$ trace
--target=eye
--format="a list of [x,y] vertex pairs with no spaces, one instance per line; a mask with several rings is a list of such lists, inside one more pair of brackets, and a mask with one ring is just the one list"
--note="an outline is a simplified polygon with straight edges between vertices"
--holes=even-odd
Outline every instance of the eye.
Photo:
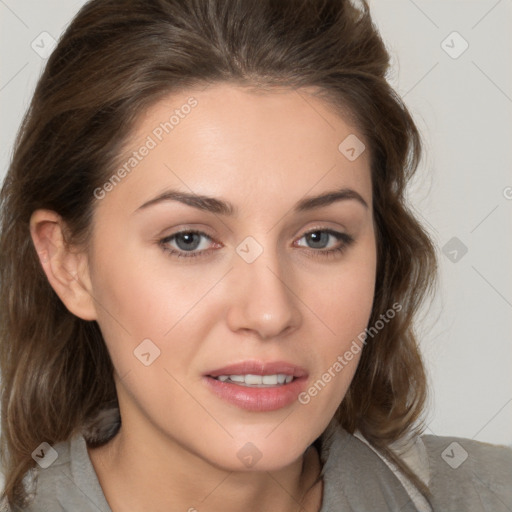
[[[201,231],[188,230],[176,233],[161,240],[160,243],[164,251],[169,253],[174,256],[181,257],[192,257],[203,256],[210,251],[203,246],[209,244],[203,244],[201,238],[213,241],[211,237]],[[191,252],[196,250],[201,249],[197,252]]]
[[324,257],[327,256],[334,256],[346,250],[354,241],[353,237],[345,233],[338,232],[330,229],[315,229],[303,235],[300,240],[305,239],[310,249],[313,249],[312,253],[316,256]]
[[[159,243],[163,250],[170,255],[180,258],[186,258],[207,256],[211,251],[207,246],[212,243],[220,247],[221,245],[214,241],[210,236],[203,232],[194,230],[185,230],[173,234],[159,241]],[[335,256],[346,250],[348,246],[355,241],[350,235],[329,229],[315,229],[303,235],[299,240],[306,239],[309,249],[307,252],[315,256],[324,257]],[[305,247],[298,243],[297,247]]]

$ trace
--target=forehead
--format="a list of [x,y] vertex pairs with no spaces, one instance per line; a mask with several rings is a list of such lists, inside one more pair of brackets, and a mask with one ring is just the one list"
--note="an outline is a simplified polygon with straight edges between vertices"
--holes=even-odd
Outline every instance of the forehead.
[[214,84],[202,89],[192,89],[170,94],[157,102],[138,119],[120,160],[119,167],[131,160],[121,184],[117,186],[112,196],[123,193],[125,199],[147,199],[167,186],[198,194],[225,196],[237,192],[240,200],[248,199],[249,195],[265,192],[270,198],[272,190],[282,196],[283,192],[301,196],[309,191],[318,192],[329,187],[348,186],[365,190],[368,202],[371,189],[368,152],[359,131],[343,117],[334,112],[332,106],[312,94],[315,90],[285,89],[256,90],[229,84]]
[[350,134],[356,134],[362,139],[353,123],[349,119],[349,110],[343,115],[339,115],[333,110],[333,105],[320,98],[316,88],[295,89],[274,87],[265,89],[250,87],[244,87],[226,83],[220,83],[197,89],[191,89],[170,94],[153,105],[138,121],[134,129],[134,134],[139,137],[152,133],[159,140],[171,134],[176,138],[193,135],[197,142],[211,145],[219,140],[213,138],[217,135],[233,142],[245,142],[257,146],[275,140],[286,142],[282,149],[284,151],[295,142],[306,140],[310,143],[303,146],[303,151],[321,145],[330,150],[337,150],[340,139]]

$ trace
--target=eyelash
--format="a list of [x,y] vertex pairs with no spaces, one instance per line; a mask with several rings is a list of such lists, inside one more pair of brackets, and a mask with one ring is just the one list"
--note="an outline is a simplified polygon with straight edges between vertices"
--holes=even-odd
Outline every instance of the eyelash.
[[[332,249],[325,250],[317,249],[310,249],[306,251],[312,253],[314,257],[331,258],[335,257],[341,254],[355,241],[353,237],[345,233],[341,233],[330,229],[321,229],[317,228],[309,231],[303,234],[301,238],[314,233],[326,233],[335,237],[337,240],[342,242],[342,246]],[[197,252],[180,251],[169,248],[168,243],[178,236],[184,234],[196,234],[205,237],[214,242],[215,242],[210,236],[203,232],[195,230],[182,230],[160,240],[159,243],[163,251],[172,257],[183,258],[191,258],[207,256],[213,249],[209,249]]]

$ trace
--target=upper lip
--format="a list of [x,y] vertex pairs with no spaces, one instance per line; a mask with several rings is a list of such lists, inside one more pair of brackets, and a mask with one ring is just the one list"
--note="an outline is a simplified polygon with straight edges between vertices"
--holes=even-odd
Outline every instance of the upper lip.
[[206,376],[217,377],[223,375],[245,375],[249,374],[258,375],[268,375],[281,374],[290,375],[296,378],[303,377],[308,375],[307,371],[301,367],[291,363],[282,361],[266,362],[252,360],[228,365],[205,373]]

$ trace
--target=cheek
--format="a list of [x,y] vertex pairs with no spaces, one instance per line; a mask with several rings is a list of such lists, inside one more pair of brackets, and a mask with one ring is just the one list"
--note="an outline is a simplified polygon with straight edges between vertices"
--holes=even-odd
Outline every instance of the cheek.
[[134,330],[134,336],[162,336],[191,309],[200,297],[205,294],[212,283],[208,272],[203,270],[199,272],[194,265],[180,264],[166,255],[156,244],[138,242],[132,232],[116,236],[109,236],[104,232],[100,232],[97,237],[104,242],[96,244],[103,250],[97,250],[94,256],[94,267],[96,271],[92,273],[94,293],[101,305],[98,312],[105,325],[116,321],[128,330]]
[[[182,343],[184,337],[183,326],[190,323],[203,310],[200,298],[205,297],[218,278],[218,272],[203,271],[199,280],[197,268],[192,265],[178,265],[172,262],[163,254],[158,254],[156,248],[146,252],[139,247],[124,246],[120,236],[117,240],[112,238],[100,246],[106,249],[96,252],[93,268],[98,270],[91,273],[93,291],[97,306],[98,322],[114,363],[119,374],[125,373],[131,369],[140,367],[140,363],[134,356],[138,346],[145,340],[150,340],[163,355],[167,356],[168,348],[172,348],[173,358],[182,359],[185,366],[188,362],[189,357],[194,351],[195,336],[187,336],[187,343]],[[160,363],[165,358],[161,358],[155,362]],[[115,258],[109,254],[116,254]]]
[[310,288],[317,291],[308,297],[308,302],[315,305],[321,325],[316,330],[317,334],[314,349],[308,347],[310,359],[318,361],[317,371],[308,388],[300,401],[305,405],[309,403],[327,417],[333,414],[344,396],[356,371],[364,346],[365,332],[371,314],[374,296],[376,269],[376,255],[374,242],[370,238],[367,243],[360,245],[358,251],[354,251],[346,265],[339,267],[337,271],[330,274],[329,279],[322,279],[322,288],[318,289],[319,279],[316,280],[317,288]]
[[344,340],[347,334],[363,329],[368,321],[371,312],[374,295],[374,275],[370,269],[361,269],[361,271],[351,267],[336,275],[331,276],[328,282],[324,283],[321,292],[316,294],[312,298],[327,326],[336,339],[340,334]]
[[340,265],[324,270],[322,274],[309,277],[307,289],[313,290],[307,300],[319,311],[319,316],[332,335],[324,338],[333,342],[328,344],[341,349],[350,340],[366,328],[371,313],[374,296],[376,273],[376,251],[373,237],[365,237]]
[[356,371],[364,345],[364,334],[372,309],[374,284],[370,278],[367,282],[356,280],[357,274],[351,274],[352,281],[340,278],[334,279],[326,293],[331,299],[317,302],[321,306],[322,318],[332,332],[322,336],[317,334],[315,348],[307,347],[309,360],[316,361],[314,373],[309,380],[307,388],[298,396],[298,401],[307,413],[305,417],[316,417],[318,421],[317,429],[315,435],[318,435],[325,429],[344,398]]

